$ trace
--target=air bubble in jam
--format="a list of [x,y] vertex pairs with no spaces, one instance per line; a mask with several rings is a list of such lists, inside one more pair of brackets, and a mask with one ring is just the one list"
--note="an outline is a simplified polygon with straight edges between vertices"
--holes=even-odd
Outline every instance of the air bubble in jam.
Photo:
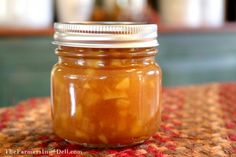
[[[160,104],[159,104],[161,81],[161,74],[160,69],[154,62],[154,56],[145,56],[148,48],[132,49],[102,49],[104,50],[95,49],[60,47],[58,54],[61,58],[61,63],[55,65],[52,73],[53,115],[53,127],[56,134],[61,137],[68,140],[79,144],[83,143],[98,147],[111,147],[131,145],[147,139],[157,131],[160,124]],[[84,64],[76,64],[79,58],[69,59],[64,55],[64,52],[71,53],[84,53],[88,52],[93,54],[98,51],[100,56],[106,56],[106,58],[99,57],[87,60],[84,56]],[[136,53],[144,53],[144,57],[133,58],[130,62],[130,53]],[[75,114],[71,115],[72,106],[71,99],[75,99]],[[68,88],[73,88],[75,97],[71,97]],[[118,54],[122,54],[126,59],[119,59]],[[110,52],[108,58],[106,52]],[[116,56],[111,56],[113,52]],[[102,62],[104,66],[99,66]],[[72,78],[67,76],[76,76]]]

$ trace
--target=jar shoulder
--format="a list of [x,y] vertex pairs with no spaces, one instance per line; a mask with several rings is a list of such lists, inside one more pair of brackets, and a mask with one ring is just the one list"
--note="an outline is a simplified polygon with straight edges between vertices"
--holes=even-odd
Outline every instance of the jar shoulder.
[[139,74],[143,73],[147,73],[152,71],[156,73],[156,72],[161,73],[161,67],[156,63],[145,66],[121,67],[111,68],[107,67],[99,68],[92,68],[78,67],[64,66],[66,65],[56,64],[54,65],[51,72],[51,75],[91,75],[118,75],[135,73]]

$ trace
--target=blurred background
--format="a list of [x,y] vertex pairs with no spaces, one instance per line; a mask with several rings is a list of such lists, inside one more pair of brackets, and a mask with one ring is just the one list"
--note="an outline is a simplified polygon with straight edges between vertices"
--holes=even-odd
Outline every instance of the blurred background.
[[159,27],[159,40],[160,44],[157,59],[162,67],[164,75],[163,80],[164,86],[175,86],[206,83],[213,82],[236,81],[236,0],[66,0],[0,0],[0,106],[5,106],[12,105],[21,100],[33,97],[50,96],[50,72],[52,67],[58,59],[54,53],[55,46],[51,44],[53,32],[53,23],[58,21],[62,22],[99,21],[139,21],[153,23],[157,23]]

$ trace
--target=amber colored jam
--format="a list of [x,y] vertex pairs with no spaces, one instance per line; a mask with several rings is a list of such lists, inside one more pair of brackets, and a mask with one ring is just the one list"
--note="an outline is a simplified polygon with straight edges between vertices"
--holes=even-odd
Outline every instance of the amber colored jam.
[[157,131],[160,124],[160,103],[161,77],[161,69],[155,62],[156,48],[125,48],[121,49],[117,48],[105,48],[101,49],[97,48],[86,48],[60,47],[55,51],[59,57],[59,61],[53,68],[51,76],[52,113],[53,125],[54,131],[58,136],[71,142],[75,142],[86,146],[97,147],[119,147],[139,143],[147,139]]

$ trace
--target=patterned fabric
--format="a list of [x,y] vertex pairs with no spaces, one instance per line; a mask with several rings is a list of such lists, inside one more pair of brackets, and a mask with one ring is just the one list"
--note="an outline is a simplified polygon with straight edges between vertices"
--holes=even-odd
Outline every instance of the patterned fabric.
[[236,83],[227,83],[223,84],[212,84],[197,86],[193,86],[173,88],[164,89],[162,102],[163,106],[162,122],[160,131],[155,134],[151,139],[140,145],[120,149],[102,150],[88,149],[67,143],[53,134],[51,126],[50,111],[50,103],[48,98],[34,98],[21,102],[14,107],[4,108],[0,109],[0,156],[11,156],[14,154],[22,154],[18,156],[26,156],[27,153],[33,156],[63,156],[94,157],[98,156],[117,157],[131,157],[135,156],[140,157],[181,157],[185,156],[190,157],[203,157],[207,156],[216,157],[236,157]]

